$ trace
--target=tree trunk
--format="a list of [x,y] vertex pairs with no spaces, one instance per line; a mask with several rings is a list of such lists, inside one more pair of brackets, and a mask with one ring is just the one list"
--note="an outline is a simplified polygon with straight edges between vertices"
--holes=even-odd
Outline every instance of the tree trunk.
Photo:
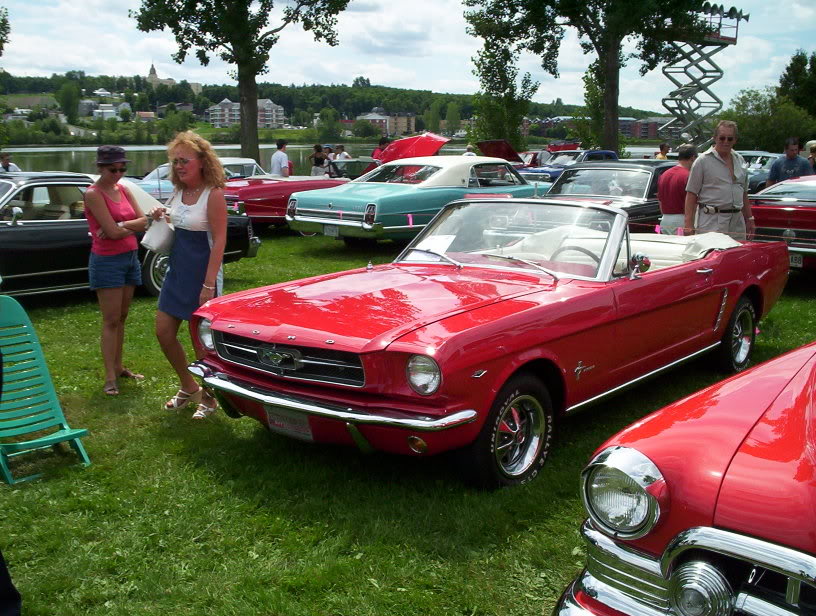
[[619,143],[619,115],[618,110],[620,79],[620,59],[621,45],[620,41],[607,41],[603,54],[599,54],[600,72],[602,79],[601,87],[603,92],[604,122],[602,141],[602,148],[617,152]]
[[238,75],[241,119],[240,126],[241,156],[253,159],[260,164],[259,142],[257,125],[258,121],[258,114],[256,72],[248,66],[238,63]]

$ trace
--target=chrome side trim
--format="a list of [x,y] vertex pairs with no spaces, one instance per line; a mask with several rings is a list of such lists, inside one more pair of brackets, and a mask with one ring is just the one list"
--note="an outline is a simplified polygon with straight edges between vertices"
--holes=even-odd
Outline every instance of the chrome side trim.
[[310,415],[324,417],[354,424],[376,425],[421,431],[438,431],[450,429],[476,420],[477,412],[471,409],[459,411],[444,417],[413,415],[390,409],[381,409],[370,411],[323,402],[268,390],[214,371],[202,361],[197,361],[187,367],[190,372],[202,379],[204,384],[220,392],[239,396],[261,404],[300,412]]
[[769,569],[799,581],[813,585],[816,581],[816,558],[789,548],[751,537],[711,527],[696,527],[679,533],[670,543],[661,558],[660,567],[664,576],[669,576],[675,561],[686,551],[696,549],[711,551]]
[[779,607],[758,597],[750,595],[744,592],[739,592],[735,602],[735,610],[746,614],[758,616],[799,616],[798,612]]
[[86,283],[79,283],[74,285],[62,286],[47,287],[29,290],[13,291],[8,291],[2,290],[2,293],[13,297],[20,297],[32,295],[36,295],[55,292],[64,292],[76,290],[89,289],[89,283],[85,282]]
[[710,351],[717,347],[721,341],[715,343],[645,374],[632,380],[570,407],[566,409],[565,413],[571,413],[583,407],[622,390],[628,388],[637,384],[644,380],[656,375],[664,371]]
[[24,278],[35,276],[42,276],[54,274],[60,274],[84,271],[88,271],[88,267],[82,267],[80,268],[75,268],[59,270],[53,270],[42,272],[29,273],[23,274],[9,275],[5,275],[4,279],[8,280]]

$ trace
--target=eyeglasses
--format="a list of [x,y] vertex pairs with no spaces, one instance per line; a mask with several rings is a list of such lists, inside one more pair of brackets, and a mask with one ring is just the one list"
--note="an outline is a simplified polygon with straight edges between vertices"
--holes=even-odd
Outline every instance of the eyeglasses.
[[125,173],[127,171],[127,167],[108,167],[109,172],[113,174],[121,173]]
[[170,159],[170,164],[175,165],[186,166],[193,159],[181,158]]
[[731,142],[735,141],[735,137],[733,136],[729,136],[721,135],[716,139],[721,142]]

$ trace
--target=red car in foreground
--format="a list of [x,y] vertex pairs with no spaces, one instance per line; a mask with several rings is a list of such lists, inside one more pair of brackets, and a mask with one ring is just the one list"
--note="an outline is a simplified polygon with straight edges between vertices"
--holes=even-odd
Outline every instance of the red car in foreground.
[[553,613],[559,616],[791,616],[813,614],[816,609],[816,412],[816,344],[810,344],[706,389],[646,417],[604,442],[582,474],[582,494],[589,517],[581,529],[587,548],[587,566],[563,594]]
[[629,232],[627,212],[615,207],[541,199],[481,199],[449,203],[392,263],[244,291],[210,301],[196,312],[190,324],[194,344],[207,355],[190,367],[216,395],[227,415],[253,417],[273,431],[308,441],[343,444],[407,455],[432,455],[457,448],[474,483],[487,487],[515,484],[535,478],[550,451],[556,415],[569,414],[692,357],[711,352],[715,363],[732,372],[746,368],[754,341],[755,324],[776,302],[788,277],[787,253],[784,244],[739,243],[719,233],[683,237]]
[[816,176],[806,176],[774,184],[755,195],[748,195],[751,202],[751,210],[756,220],[756,240],[761,241],[776,241],[783,240],[788,243],[790,266],[794,268],[816,269]]

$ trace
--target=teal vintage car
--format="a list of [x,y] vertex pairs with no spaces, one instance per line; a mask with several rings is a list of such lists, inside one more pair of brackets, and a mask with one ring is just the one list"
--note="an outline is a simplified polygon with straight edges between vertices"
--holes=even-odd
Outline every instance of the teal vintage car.
[[549,183],[541,187],[527,181],[504,159],[474,156],[427,156],[401,159],[382,165],[353,181],[332,188],[293,193],[288,203],[286,219],[291,228],[307,233],[318,233],[344,240],[348,245],[380,239],[408,240],[419,233],[444,205],[460,198],[497,197],[528,197],[545,193]]

